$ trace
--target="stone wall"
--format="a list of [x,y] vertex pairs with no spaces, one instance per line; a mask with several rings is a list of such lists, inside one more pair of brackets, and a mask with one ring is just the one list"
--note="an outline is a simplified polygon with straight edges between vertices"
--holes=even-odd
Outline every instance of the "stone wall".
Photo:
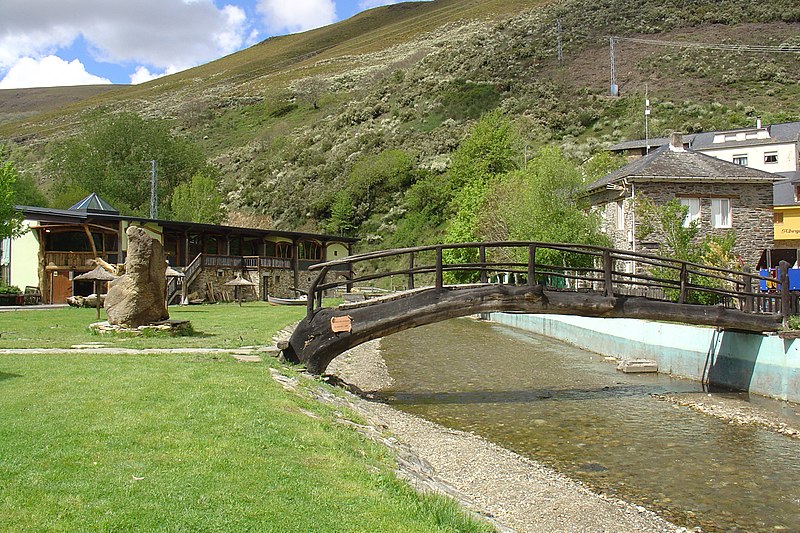
[[[674,198],[691,196],[700,198],[701,212],[699,239],[709,235],[724,235],[732,230],[736,236],[736,243],[734,253],[741,256],[745,265],[755,268],[763,250],[772,247],[774,233],[772,203],[772,184],[756,183],[733,184],[681,183],[662,183],[637,184],[636,193],[646,195],[658,205],[663,204]],[[727,198],[731,200],[732,228],[712,228],[711,198]]]
[[[243,300],[250,300],[254,299],[266,300],[266,294],[262,294],[264,287],[264,278],[268,278],[267,289],[270,295],[285,298],[291,298],[298,295],[292,289],[295,285],[294,274],[292,270],[282,269],[263,269],[259,271],[245,271],[242,277],[254,283],[254,287],[244,287]],[[206,298],[206,288],[209,282],[216,291],[227,290],[232,298],[233,292],[232,286],[227,288],[224,284],[234,279],[236,275],[242,272],[240,268],[205,268],[200,271],[195,279],[188,288],[187,294],[200,298]],[[306,271],[301,271],[298,276],[296,288],[306,292],[317,273]],[[325,279],[329,282],[348,279],[344,273],[331,272]]]
[[[659,206],[675,198],[684,197],[700,197],[701,216],[698,240],[708,235],[723,235],[732,230],[736,235],[734,253],[741,256],[745,264],[754,269],[764,249],[773,247],[772,184],[729,184],[653,182],[635,184],[635,196],[646,195]],[[612,190],[597,191],[591,198],[594,209],[599,211],[602,217],[602,228],[611,241],[613,248],[632,249],[634,230],[633,226],[640,227],[640,220],[635,220],[634,209],[635,198],[631,198],[629,189],[624,192]],[[731,200],[732,228],[712,228],[711,198],[727,198]],[[657,253],[660,241],[658,236],[654,235],[645,240],[636,239],[636,251],[646,253]],[[623,201],[625,221],[623,230],[617,230],[617,201]]]

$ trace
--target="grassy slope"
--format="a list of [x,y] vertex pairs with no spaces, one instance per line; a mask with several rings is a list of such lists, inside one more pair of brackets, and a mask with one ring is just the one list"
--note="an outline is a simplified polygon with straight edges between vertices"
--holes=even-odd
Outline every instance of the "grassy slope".
[[[490,528],[468,521],[450,500],[419,496],[392,475],[393,460],[380,448],[337,423],[334,410],[311,399],[308,395],[286,392],[270,378],[269,368],[278,363],[240,364],[229,356],[163,355],[150,356],[62,355],[0,355],[0,531],[158,530],[195,531],[486,531]],[[235,337],[249,335],[252,322],[243,324],[235,306],[208,306],[209,320],[229,324]],[[43,315],[60,325],[64,316],[37,310],[11,314],[32,319],[44,339],[54,337]],[[288,318],[279,316],[279,307],[267,315],[247,312],[262,319],[261,337],[268,337]],[[69,327],[77,327],[88,316],[79,312]],[[150,339],[148,346],[162,346],[163,339]],[[0,314],[4,329],[8,327],[7,314]]]
[[[514,1],[510,0],[437,0],[433,2],[410,2],[373,9],[336,24],[298,34],[271,38],[247,49],[186,71],[135,86],[117,86],[115,91],[86,98],[62,110],[44,109],[41,115],[18,122],[0,122],[0,137],[18,139],[26,135],[48,135],[63,128],[69,129],[78,124],[76,114],[86,109],[104,105],[114,105],[139,99],[148,100],[175,92],[194,94],[208,88],[233,88],[233,93],[265,89],[271,85],[298,77],[297,71],[308,67],[321,60],[371,52],[399,43],[407,42],[417,36],[450,22],[474,18],[496,17],[527,7],[542,4],[543,0]],[[35,101],[39,98],[34,91],[28,95]]]

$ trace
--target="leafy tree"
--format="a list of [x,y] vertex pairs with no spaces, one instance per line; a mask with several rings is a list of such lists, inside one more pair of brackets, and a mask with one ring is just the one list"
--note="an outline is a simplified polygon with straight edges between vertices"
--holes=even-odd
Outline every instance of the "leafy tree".
[[38,188],[33,177],[16,171],[16,166],[12,162],[10,151],[6,145],[0,145],[0,165],[4,165],[8,164],[15,169],[13,172],[15,176],[12,186],[13,191],[12,204],[19,205],[48,207],[48,199]]
[[494,111],[483,116],[472,129],[469,136],[462,142],[453,154],[451,167],[449,173],[454,186],[458,188],[468,182],[479,180],[483,182],[488,182],[494,177],[518,168],[521,141],[514,131],[510,120],[499,111]]
[[[159,201],[159,214],[169,211],[172,193],[179,184],[189,182],[196,173],[211,173],[199,148],[187,140],[172,135],[164,121],[145,119],[134,113],[105,114],[101,112],[89,116],[79,134],[56,146],[50,159],[50,169],[57,179],[55,189],[56,199],[72,196],[67,191],[95,192],[124,213],[146,216],[149,212],[150,200],[150,161],[157,161],[157,193]],[[56,207],[69,207],[61,204]]]
[[[732,270],[738,267],[738,262],[733,250],[735,243],[735,233],[729,231],[722,235],[708,235],[699,239],[699,224],[695,221],[685,224],[689,206],[682,206],[676,198],[662,205],[656,205],[646,196],[637,196],[636,213],[637,219],[642,221],[637,229],[637,239],[658,238],[660,243],[659,254],[663,256],[693,263]],[[723,288],[724,281],[715,278],[691,272],[687,281],[691,284],[714,289]],[[713,294],[691,291],[687,294],[687,300],[691,303],[713,304],[719,302],[720,297]],[[680,273],[674,269],[655,266],[651,271],[658,277],[677,281]],[[680,292],[676,289],[669,289],[664,292],[669,297],[677,300]]]
[[590,183],[603,177],[609,173],[622,167],[627,163],[625,156],[617,154],[612,154],[607,151],[603,151],[594,155],[583,164],[583,170],[586,176],[586,182]]
[[355,226],[353,222],[354,212],[355,212],[350,194],[346,190],[342,190],[335,194],[331,209],[331,215],[326,226],[328,232],[342,236],[346,236],[350,235]]
[[[497,110],[483,116],[473,128],[470,134],[453,153],[451,168],[449,174],[453,189],[457,191],[452,203],[455,214],[446,232],[445,241],[451,243],[476,241],[478,237],[479,210],[491,181],[517,168],[520,142],[509,120]],[[477,250],[471,249],[446,250],[444,260],[448,263],[469,263],[477,261]],[[475,279],[476,274],[462,273],[457,272],[447,276],[450,281],[469,282]]]
[[177,220],[214,224],[220,224],[225,217],[225,212],[223,208],[223,197],[217,189],[213,179],[203,174],[195,174],[192,178],[190,183],[181,183],[174,190],[171,201],[172,217]]
[[[497,241],[512,240],[607,245],[607,240],[600,230],[599,216],[587,212],[585,203],[582,199],[583,175],[581,169],[566,159],[558,148],[547,147],[539,150],[525,170],[515,171],[496,181],[489,187],[478,216],[478,233],[480,238]],[[543,249],[537,256],[537,261],[564,266],[586,266],[584,257]],[[526,262],[525,251],[515,250],[502,259]]]
[[25,231],[22,225],[22,215],[15,210],[15,184],[17,180],[18,174],[14,165],[11,161],[7,161],[0,165],[0,240],[7,238],[13,238],[22,235]]
[[408,154],[401,150],[385,150],[379,154],[366,156],[360,159],[353,167],[348,175],[347,181],[349,194],[355,202],[364,202],[369,203],[382,192],[393,192],[409,185],[413,180],[413,160]]

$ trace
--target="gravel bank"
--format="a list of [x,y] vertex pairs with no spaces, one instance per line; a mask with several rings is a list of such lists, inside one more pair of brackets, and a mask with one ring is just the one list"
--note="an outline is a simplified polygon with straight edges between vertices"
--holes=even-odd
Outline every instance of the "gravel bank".
[[[459,500],[469,509],[492,520],[499,531],[542,532],[664,532],[687,531],[664,520],[644,508],[594,493],[584,486],[536,462],[493,444],[475,435],[446,428],[392,408],[384,404],[349,395],[346,403],[369,421],[367,426],[356,429],[398,450],[400,474],[409,479],[420,488],[445,492]],[[331,374],[367,393],[378,391],[392,382],[379,352],[378,340],[356,348],[337,358],[329,368]],[[321,400],[339,402],[343,400],[328,397]]]

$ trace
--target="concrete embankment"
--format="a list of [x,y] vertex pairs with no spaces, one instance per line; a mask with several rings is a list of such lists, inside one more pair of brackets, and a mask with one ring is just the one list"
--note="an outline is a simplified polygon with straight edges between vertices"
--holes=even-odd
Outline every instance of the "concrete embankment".
[[660,372],[701,381],[710,385],[741,390],[792,402],[800,402],[800,340],[782,338],[774,334],[758,334],[718,330],[714,328],[629,319],[595,318],[574,316],[494,313],[487,316],[496,322],[561,340],[587,350],[621,359],[644,358],[657,361]]

